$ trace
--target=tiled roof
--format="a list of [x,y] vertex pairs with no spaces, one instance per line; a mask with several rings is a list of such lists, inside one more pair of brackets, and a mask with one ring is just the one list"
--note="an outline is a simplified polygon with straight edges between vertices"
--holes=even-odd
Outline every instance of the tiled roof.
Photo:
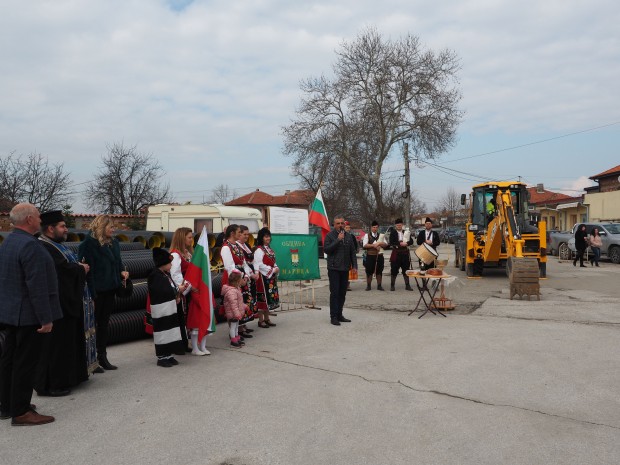
[[541,193],[537,192],[537,187],[531,187],[527,189],[530,194],[530,199],[529,203],[532,205],[549,204],[560,204],[569,202],[573,202],[581,200],[581,197],[573,197],[563,194],[545,190]]
[[249,205],[264,206],[285,206],[289,205],[294,206],[302,206],[307,207],[312,201],[315,195],[313,191],[309,190],[299,190],[291,191],[283,195],[273,196],[257,189],[257,190],[227,202],[226,205],[231,206]]
[[590,177],[589,179],[596,180],[600,179],[600,178],[609,176],[617,174],[620,174],[620,165],[617,166],[609,169],[603,172],[596,175]]

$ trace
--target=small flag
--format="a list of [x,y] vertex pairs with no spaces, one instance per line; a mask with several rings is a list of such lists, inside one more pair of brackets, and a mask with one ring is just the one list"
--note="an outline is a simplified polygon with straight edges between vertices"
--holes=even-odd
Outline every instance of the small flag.
[[208,240],[206,228],[204,225],[202,232],[194,250],[193,256],[185,275],[185,279],[190,282],[193,288],[198,290],[198,292],[192,292],[189,312],[192,316],[191,327],[188,314],[188,327],[193,328],[198,328],[199,332],[198,338],[199,341],[207,334],[215,332],[216,326],[216,322],[214,310],[215,306],[212,290]]
[[329,223],[325,206],[322,196],[320,187],[317,192],[316,196],[311,206],[309,214],[309,223],[317,226],[321,228],[322,232],[322,238],[324,242],[325,236],[329,233],[331,229]]

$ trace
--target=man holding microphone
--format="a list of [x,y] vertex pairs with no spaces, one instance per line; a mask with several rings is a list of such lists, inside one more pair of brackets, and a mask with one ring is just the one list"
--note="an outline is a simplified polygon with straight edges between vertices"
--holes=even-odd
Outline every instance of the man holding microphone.
[[327,267],[330,286],[330,314],[331,324],[338,326],[343,322],[350,322],[350,320],[344,317],[342,313],[346,296],[349,270],[352,266],[357,268],[357,264],[355,238],[344,230],[345,223],[343,215],[337,215],[334,219],[334,229],[327,234],[324,243],[324,251],[327,255]]

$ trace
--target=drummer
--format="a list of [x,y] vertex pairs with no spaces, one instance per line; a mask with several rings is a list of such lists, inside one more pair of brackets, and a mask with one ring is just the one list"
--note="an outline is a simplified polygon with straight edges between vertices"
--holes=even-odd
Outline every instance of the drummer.
[[[417,239],[417,245],[427,244],[435,250],[439,246],[440,242],[439,234],[436,231],[432,230],[432,225],[433,226],[431,218],[427,217],[425,220],[425,229],[419,232]],[[435,265],[430,265],[428,266],[420,261],[420,265],[421,269],[431,268]]]
[[406,238],[406,233],[403,229],[403,222],[401,218],[395,219],[395,228],[391,230],[388,242],[388,244],[392,251],[390,256],[391,274],[391,285],[390,290],[395,292],[395,284],[399,271],[401,269],[408,292],[414,290],[410,285],[409,278],[406,274],[406,272],[410,267],[411,258],[409,252],[409,246],[413,244],[413,237]]

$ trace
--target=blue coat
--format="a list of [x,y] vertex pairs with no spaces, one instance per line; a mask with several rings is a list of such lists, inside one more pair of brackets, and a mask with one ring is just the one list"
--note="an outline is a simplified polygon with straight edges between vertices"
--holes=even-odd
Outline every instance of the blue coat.
[[44,325],[63,317],[60,305],[56,273],[53,260],[40,241],[26,231],[16,228],[5,240],[0,248],[0,322],[12,326],[19,326]]

